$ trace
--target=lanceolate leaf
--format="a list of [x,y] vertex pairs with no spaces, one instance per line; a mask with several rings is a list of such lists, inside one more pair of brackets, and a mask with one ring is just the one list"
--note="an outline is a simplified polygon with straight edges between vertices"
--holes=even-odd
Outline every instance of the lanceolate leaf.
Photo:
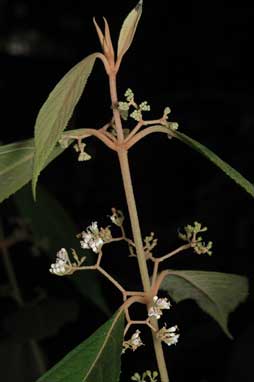
[[144,1],[140,0],[136,6],[128,15],[124,21],[124,22],[121,29],[118,41],[118,53],[117,55],[120,60],[129,48],[133,40],[138,23],[142,13],[142,8],[143,2]]
[[[34,143],[33,139],[27,140],[11,144],[0,146],[0,202],[1,202],[22,187],[31,180],[32,176],[33,163],[34,153]],[[58,145],[53,150],[50,155],[47,159],[43,166],[44,167],[49,163],[56,157],[65,150]]]
[[214,153],[209,149],[203,145],[191,138],[184,134],[177,131],[178,132],[174,132],[174,136],[184,143],[186,144],[207,158],[217,166],[232,179],[238,184],[242,187],[254,198],[254,185],[241,175],[238,171],[231,167],[231,166],[221,159]]
[[124,315],[122,311],[118,311],[117,314],[103,325],[92,335],[66,356],[56,365],[40,378],[36,382],[119,382],[121,361],[120,360],[122,347],[124,323]]
[[187,299],[191,299],[195,300],[199,307],[214,318],[229,337],[232,338],[227,326],[228,316],[237,306],[237,305],[245,300],[248,294],[248,283],[247,278],[237,275],[214,272],[198,271],[178,271],[168,270],[168,275],[163,281],[160,288],[166,290],[173,299],[177,302]]
[[[14,201],[22,217],[26,218],[30,223],[35,243],[42,246],[53,262],[55,262],[57,252],[63,247],[71,254],[71,248],[75,249],[80,256],[86,256],[85,264],[95,263],[95,258],[87,251],[81,249],[79,241],[76,237],[78,231],[72,219],[56,199],[43,188],[39,187],[37,192],[38,196],[36,203],[33,201],[30,185],[23,188],[15,194]],[[65,277],[72,281],[78,289],[80,293],[90,300],[102,310],[105,314],[110,315],[104,296],[103,291],[98,280],[96,271],[81,271]],[[58,277],[53,275],[51,277]]]
[[35,198],[35,193],[38,177],[46,162],[67,125],[77,104],[86,84],[88,78],[91,72],[96,58],[99,54],[95,53],[85,58],[70,70],[58,83],[52,91],[40,110],[35,125],[35,153],[32,184],[33,184],[33,193]]
[[[33,138],[26,140],[6,145],[0,145],[0,203],[28,183],[32,178],[34,154],[35,150]],[[54,159],[59,155],[72,143],[73,139],[69,138],[65,148],[61,147],[60,145],[56,145],[53,149],[46,162],[43,167],[44,168]],[[78,129],[76,130],[69,130],[63,133],[60,137],[79,136],[79,134],[85,135],[83,133],[83,129]]]

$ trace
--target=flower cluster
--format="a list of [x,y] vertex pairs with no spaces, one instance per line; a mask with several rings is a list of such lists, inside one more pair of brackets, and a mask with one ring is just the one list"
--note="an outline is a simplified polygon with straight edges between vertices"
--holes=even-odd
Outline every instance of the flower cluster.
[[207,243],[204,242],[202,236],[197,236],[200,232],[204,232],[207,231],[207,227],[203,227],[200,223],[195,221],[193,227],[192,225],[188,225],[184,227],[185,233],[181,233],[181,232],[178,234],[179,238],[190,243],[192,247],[197,254],[203,254],[207,253],[208,255],[212,255],[212,253],[211,249],[213,244],[211,240]]
[[90,249],[94,252],[98,254],[101,249],[104,243],[109,242],[112,238],[111,233],[108,227],[104,228],[106,229],[100,228],[99,230],[97,222],[92,222],[92,224],[91,225],[87,227],[86,231],[80,232],[82,233],[78,236],[82,238],[80,242],[82,248],[85,249]]
[[[91,156],[87,153],[85,151],[86,144],[82,142],[80,138],[77,138],[77,143],[72,147],[76,150],[75,151],[79,153],[78,160],[79,161],[86,161],[91,159]],[[73,138],[70,138],[72,137],[62,135],[62,136],[58,141],[58,142],[63,149],[67,148],[71,142]]]
[[152,251],[156,246],[158,242],[158,239],[154,237],[154,232],[151,232],[150,235],[145,237],[144,240],[144,250],[146,258],[147,259],[150,257],[148,256],[152,256]]
[[86,146],[86,144],[79,141],[78,142],[78,143],[73,146],[75,150],[75,151],[79,153],[78,160],[78,161],[82,162],[80,161],[87,161],[91,159],[91,156],[86,152],[84,150]]
[[68,254],[65,248],[61,248],[57,253],[56,258],[56,262],[52,264],[51,263],[50,272],[59,276],[66,275],[70,269],[71,267],[71,265]]
[[130,117],[137,121],[143,120],[142,119],[142,112],[145,111],[150,111],[150,106],[147,101],[145,101],[141,102],[138,106],[137,104],[134,100],[134,94],[132,90],[128,88],[125,93],[124,95],[127,101],[123,102],[119,102],[118,104],[118,108],[123,119],[127,120],[129,114],[129,110],[130,106],[134,107],[134,111],[130,114]]
[[169,328],[166,328],[166,326],[164,326],[156,333],[157,338],[164,342],[169,346],[170,346],[177,343],[180,335],[181,334],[177,333],[178,329],[178,326],[176,325]]
[[130,117],[137,121],[143,120],[142,119],[142,111],[150,111],[150,105],[146,102],[148,101],[143,101],[130,115]]
[[168,122],[168,127],[172,130],[176,131],[178,129],[179,125],[177,122]]
[[162,310],[165,309],[170,309],[171,305],[167,298],[158,298],[158,296],[154,296],[153,299],[153,303],[148,312],[148,316],[151,317],[155,317],[156,319],[160,319],[161,315],[163,314]]
[[[150,322],[150,318],[155,317],[153,318],[160,319],[164,309],[170,309],[171,305],[167,298],[158,298],[158,296],[154,296],[152,305],[148,312],[148,318],[146,322],[152,328],[152,322]],[[165,324],[161,329],[157,330],[157,332],[155,328],[152,329],[156,331],[156,337],[161,341],[165,342],[169,346],[177,343],[180,335],[178,332],[178,326],[176,325],[169,328],[168,329]],[[122,354],[128,349],[135,351],[139,346],[144,345],[140,337],[141,331],[137,330],[128,341],[123,341],[123,349]],[[135,379],[138,380],[140,379]]]
[[75,260],[76,261],[72,263],[70,260],[68,253],[65,248],[61,248],[57,253],[56,258],[56,262],[52,264],[51,265],[49,271],[53,274],[57,275],[58,276],[63,276],[72,274],[76,270],[77,270],[80,265],[84,262],[85,258],[86,257],[82,257],[80,260],[74,250],[72,250],[72,254]]
[[[151,372],[150,370],[146,370],[142,375],[136,372],[131,378],[132,381],[143,382],[156,382],[158,381],[157,376],[158,378],[158,372],[156,371]],[[148,377],[149,379],[149,380],[147,379]]]
[[141,346],[144,345],[140,337],[140,333],[142,333],[138,330],[136,330],[136,331],[131,337],[129,340],[123,342],[123,348],[122,353],[126,353],[124,352],[128,349],[132,349],[130,350],[134,351]]

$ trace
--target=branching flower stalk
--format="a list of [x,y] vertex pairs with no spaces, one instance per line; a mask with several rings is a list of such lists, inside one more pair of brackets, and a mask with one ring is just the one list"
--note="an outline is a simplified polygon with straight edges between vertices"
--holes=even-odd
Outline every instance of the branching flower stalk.
[[[166,365],[163,353],[161,337],[157,335],[159,331],[158,320],[161,312],[160,308],[154,306],[154,299],[158,297],[151,293],[151,284],[147,264],[148,259],[154,261],[154,270],[152,280],[153,285],[157,277],[158,266],[161,261],[170,256],[166,256],[160,260],[153,257],[150,250],[146,251],[146,247],[143,243],[132,182],[128,156],[128,150],[143,137],[154,132],[164,132],[170,137],[174,136],[174,130],[179,126],[174,122],[168,122],[169,107],[165,108],[162,117],[154,120],[143,120],[142,112],[149,111],[150,107],[146,100],[139,105],[135,102],[132,90],[128,89],[125,94],[127,102],[119,102],[117,92],[117,75],[123,55],[127,51],[133,37],[132,33],[127,34],[116,59],[107,21],[104,19],[105,30],[103,34],[95,19],[93,19],[103,52],[98,55],[103,63],[108,76],[113,118],[99,130],[91,129],[84,129],[77,131],[77,134],[66,135],[58,142],[65,146],[74,139],[78,141],[74,148],[79,154],[78,161],[89,160],[90,156],[84,151],[85,145],[81,140],[94,135],[108,147],[117,152],[133,235],[133,241],[126,238],[122,224],[119,225],[122,231],[122,237],[116,238],[109,237],[106,241],[91,229],[84,235],[83,248],[90,248],[99,255],[94,266],[82,266],[84,259],[79,260],[74,251],[72,252],[76,262],[71,263],[65,248],[59,252],[57,262],[51,266],[51,272],[59,275],[70,274],[78,270],[97,270],[116,286],[123,296],[123,300],[127,300],[127,296],[133,295],[135,298],[139,296],[147,306],[148,318],[140,321],[131,320],[128,309],[125,309],[127,322],[125,334],[132,324],[143,324],[150,327],[152,334],[154,347],[161,380],[163,382],[169,381]],[[143,292],[133,292],[127,291],[111,276],[100,266],[102,254],[101,248],[104,243],[122,240],[128,241],[131,255],[136,255],[143,288]],[[122,125],[122,118],[127,120],[130,106],[134,109],[129,116],[137,122],[131,132],[125,132]],[[137,23],[140,16],[140,9],[142,2],[136,7],[136,20],[132,21]],[[135,349],[139,346],[134,345],[131,338],[124,347]],[[93,239],[89,245],[90,236],[99,236]],[[190,244],[186,244],[184,248],[189,248]],[[139,340],[135,338],[134,344]],[[130,25],[135,29],[136,25]]]
[[[199,237],[197,236],[200,231],[205,231],[207,227],[202,227],[199,223],[195,222],[193,228],[190,224],[185,228],[186,234],[190,243],[184,245],[164,256],[157,258],[153,256],[152,251],[157,244],[157,240],[152,233],[144,238],[143,250],[142,254],[146,262],[150,261],[154,262],[153,281],[148,291],[131,291],[127,290],[101,266],[101,262],[103,255],[103,246],[119,241],[125,241],[129,247],[133,249],[130,253],[138,258],[138,254],[136,245],[131,239],[127,238],[123,227],[124,217],[122,212],[112,208],[111,222],[119,228],[122,235],[117,237],[113,237],[109,225],[105,228],[99,228],[97,222],[93,222],[86,230],[77,235],[80,240],[81,249],[89,249],[97,255],[97,259],[94,265],[84,265],[86,259],[84,256],[80,258],[73,249],[70,257],[65,248],[60,249],[57,254],[56,262],[50,266],[50,273],[60,276],[70,275],[78,271],[87,270],[96,270],[109,280],[122,294],[123,304],[121,308],[125,311],[125,316],[127,323],[124,332],[125,338],[130,328],[134,325],[142,325],[150,328],[154,338],[160,346],[159,350],[155,348],[160,375],[162,375],[161,367],[163,366],[158,356],[160,349],[163,358],[162,346],[163,342],[169,346],[174,345],[178,342],[179,336],[177,325],[169,328],[165,325],[160,329],[157,321],[162,317],[163,311],[171,308],[171,304],[167,298],[158,298],[157,293],[161,283],[167,275],[167,271],[163,271],[158,275],[158,267],[160,263],[185,249],[195,247],[195,243],[200,243]],[[140,336],[140,330],[137,330],[129,339],[125,339],[123,343],[123,353],[128,350],[136,351],[140,346],[144,345]],[[147,306],[147,317],[142,320],[136,320],[131,318],[129,311],[129,307],[135,303],[140,303]],[[183,234],[179,234],[184,239]]]
[[[0,159],[2,171],[3,185],[0,195],[1,201],[14,193],[31,179],[34,199],[36,198],[36,187],[40,173],[55,157],[59,155],[72,143],[79,162],[86,162],[92,158],[87,149],[87,139],[93,136],[103,142],[108,148],[116,153],[121,173],[132,232],[131,237],[127,237],[124,225],[124,216],[122,212],[114,208],[109,218],[111,222],[107,227],[100,227],[97,222],[93,222],[77,236],[80,242],[81,250],[90,251],[94,257],[94,261],[86,265],[86,257],[72,249],[60,248],[57,253],[55,263],[51,264],[50,271],[54,276],[67,276],[83,270],[100,272],[119,292],[122,298],[121,305],[116,313],[93,334],[59,363],[37,381],[44,382],[62,379],[66,382],[73,378],[73,369],[77,380],[84,381],[108,379],[116,382],[120,379],[121,353],[136,352],[140,348],[144,350],[141,328],[151,332],[158,367],[158,371],[148,370],[134,373],[130,380],[142,382],[169,382],[163,347],[177,345],[180,334],[178,325],[169,326],[162,317],[171,309],[172,304],[168,297],[160,297],[160,290],[163,289],[177,303],[187,298],[194,299],[201,309],[215,320],[227,336],[232,339],[228,326],[229,315],[248,296],[248,283],[247,278],[239,275],[198,270],[171,270],[160,266],[177,254],[194,252],[198,255],[211,255],[212,241],[205,242],[201,235],[208,229],[197,222],[187,225],[177,234],[184,243],[170,252],[158,257],[154,250],[158,241],[153,232],[143,237],[141,231],[133,187],[128,154],[130,149],[146,136],[156,133],[163,133],[170,139],[175,138],[194,149],[207,158],[254,197],[254,186],[238,172],[203,145],[181,132],[177,132],[178,123],[169,121],[170,108],[166,105],[157,117],[146,118],[151,108],[147,100],[140,100],[129,87],[119,100],[117,92],[117,78],[121,63],[133,40],[142,11],[142,0],[138,4],[127,16],[120,31],[116,53],[112,44],[109,25],[104,17],[104,32],[94,18],[94,25],[103,51],[88,55],[67,72],[50,93],[37,116],[34,131],[34,141],[28,140],[9,145],[3,145]],[[65,131],[83,92],[97,58],[104,66],[109,85],[111,117],[103,126]],[[104,246],[122,241],[128,248],[129,257],[133,257],[137,260],[139,271],[136,276],[141,280],[139,290],[130,290],[101,263],[104,253]],[[6,238],[0,233],[0,258],[3,258],[13,293],[19,305],[23,303],[9,257],[8,249],[17,242],[25,239],[30,241],[30,231],[28,237],[21,232]],[[143,314],[138,320],[133,316],[132,305],[137,303],[143,305]],[[44,366],[36,347],[32,346],[38,365],[42,370]],[[40,242],[36,247],[46,248],[46,243]],[[112,225],[116,226],[119,234],[115,235]],[[31,207],[19,208],[22,212]],[[32,208],[28,214],[33,218]],[[116,367],[108,368],[109,363]],[[39,231],[42,225],[40,220]]]
[[[163,262],[180,253],[191,250],[200,255],[206,254],[211,255],[212,242],[205,243],[200,234],[208,229],[197,222],[184,227],[184,232],[178,232],[179,238],[185,242],[174,250],[160,257],[154,257],[153,251],[158,242],[153,232],[143,239],[141,231],[133,187],[128,156],[128,151],[138,142],[145,137],[153,133],[165,133],[170,139],[177,136],[178,123],[168,121],[168,116],[172,110],[166,106],[160,118],[148,120],[143,117],[143,113],[150,111],[150,106],[147,101],[139,102],[135,99],[133,91],[129,88],[124,92],[125,100],[119,101],[117,93],[117,76],[123,56],[130,47],[141,14],[142,2],[141,0],[124,22],[118,41],[118,51],[115,55],[108,24],[104,17],[104,34],[94,18],[94,23],[103,52],[95,55],[102,61],[108,78],[112,112],[112,119],[99,129],[82,129],[64,133],[58,142],[64,147],[76,141],[74,148],[78,153],[78,161],[85,161],[91,158],[85,151],[86,144],[82,141],[94,135],[110,149],[116,152],[119,162],[132,231],[132,239],[127,237],[124,228],[124,216],[122,212],[113,208],[110,220],[120,231],[120,235],[113,238],[110,227],[99,228],[97,222],[93,222],[87,229],[79,234],[81,248],[91,250],[97,257],[94,265],[85,266],[85,257],[80,258],[73,249],[70,257],[65,247],[59,250],[55,264],[51,265],[50,272],[59,276],[69,275],[82,270],[96,270],[109,280],[121,293],[123,302],[120,310],[124,310],[126,322],[122,353],[130,350],[135,351],[143,345],[140,329],[129,335],[130,328],[134,325],[149,327],[151,333],[161,382],[169,382],[169,378],[162,346],[163,343],[169,346],[177,344],[180,335],[177,325],[170,327],[158,325],[164,311],[172,308],[169,299],[157,297],[162,283],[167,276],[179,273],[171,270],[163,270],[159,273],[159,267]],[[125,242],[129,249],[129,255],[137,258],[139,273],[142,284],[142,290],[136,291],[128,290],[115,278],[110,275],[101,265],[104,245],[120,241]],[[143,319],[137,320],[130,315],[129,308],[133,303],[139,303],[146,306],[147,314]],[[141,375],[136,372],[131,380],[142,381],[157,381],[157,372],[152,373],[148,370]],[[124,128],[123,122],[129,118],[136,122],[131,130]],[[153,271],[151,276],[148,270],[148,262],[153,262]],[[186,281],[189,275],[185,276]]]

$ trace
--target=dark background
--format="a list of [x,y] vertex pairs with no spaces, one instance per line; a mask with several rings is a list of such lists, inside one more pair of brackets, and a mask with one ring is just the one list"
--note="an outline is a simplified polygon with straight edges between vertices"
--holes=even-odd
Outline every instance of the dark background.
[[[253,182],[253,133],[254,121],[253,98],[253,4],[222,2],[174,2],[145,0],[143,13],[133,45],[124,58],[119,76],[119,98],[129,86],[134,90],[137,100],[147,100],[152,107],[151,118],[159,117],[166,105],[172,108],[170,119],[179,123],[179,130],[206,145]],[[177,244],[177,229],[197,219],[209,227],[208,236],[214,243],[214,253],[211,258],[190,256],[176,258],[170,266],[219,271],[247,275],[251,281],[253,272],[252,247],[253,223],[253,199],[205,159],[180,143],[166,139],[164,135],[151,135],[130,151],[131,167],[143,234],[155,231],[159,241],[157,255],[165,253]],[[1,142],[5,144],[32,137],[34,124],[38,111],[51,89],[69,69],[85,56],[100,49],[92,22],[92,17],[106,16],[111,26],[111,33],[115,42],[123,20],[135,3],[131,1],[120,2],[78,1],[8,1],[0,0],[0,56]],[[11,253],[17,276],[24,296],[31,299],[33,289],[39,286],[47,296],[47,309],[52,310],[55,301],[63,301],[62,311],[76,312],[53,330],[36,332],[36,321],[31,324],[31,311],[17,307],[13,300],[2,295],[0,336],[4,382],[16,380],[7,364],[16,365],[19,381],[34,381],[37,371],[31,370],[30,354],[25,349],[27,338],[39,340],[49,367],[90,334],[106,317],[89,301],[84,301],[67,281],[47,275],[49,261],[45,256],[35,257],[22,248],[25,253],[21,260],[17,253],[19,247]],[[252,381],[250,359],[254,334],[251,293],[249,299],[230,316],[229,327],[236,341],[228,340],[212,320],[199,311],[189,300],[176,306],[170,320],[181,327],[181,342],[167,352],[173,382],[190,380],[201,381]],[[104,221],[112,206],[126,210],[119,170],[115,155],[91,138],[87,143],[87,151],[94,157],[90,162],[77,163],[74,150],[69,149],[54,161],[42,175],[40,181],[66,209],[76,223],[79,232],[93,220]],[[100,63],[96,63],[94,70],[70,124],[70,128],[99,127],[109,120],[111,114],[107,80]],[[127,380],[136,371],[155,368],[151,349],[147,346],[127,357],[134,370],[127,370],[124,362],[123,380]],[[133,287],[140,287],[129,262],[113,256],[108,260],[115,275],[119,275]],[[12,229],[8,217],[16,214],[10,198],[1,208],[7,232]],[[115,309],[118,298],[106,283],[105,292],[110,308]],[[4,268],[0,267],[4,279]]]

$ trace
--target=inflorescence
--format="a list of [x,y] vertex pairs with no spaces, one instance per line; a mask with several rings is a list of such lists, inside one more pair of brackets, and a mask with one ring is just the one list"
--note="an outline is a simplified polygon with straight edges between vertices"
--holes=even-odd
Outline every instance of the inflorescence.
[[204,242],[202,236],[198,236],[200,232],[204,232],[207,231],[207,227],[202,227],[201,223],[195,221],[193,227],[192,225],[188,225],[184,227],[185,234],[180,232],[178,234],[179,238],[190,243],[192,247],[197,254],[205,254],[212,255],[212,251],[211,250],[213,244],[211,240],[207,243]]
[[[123,226],[124,220],[124,216],[122,212],[113,208],[110,218],[111,222],[121,230],[122,236],[117,238],[113,238],[111,233],[110,226],[103,228],[98,226],[98,222],[93,222],[83,231],[77,236],[80,240],[80,245],[82,249],[94,251],[93,252],[99,256],[96,265],[92,266],[81,266],[85,260],[85,255],[80,259],[74,249],[71,250],[72,254],[72,261],[66,249],[62,248],[56,253],[56,261],[50,267],[50,272],[58,276],[71,275],[77,270],[88,269],[98,269],[108,276],[109,279],[113,280],[113,278],[99,266],[102,253],[102,248],[104,244],[114,241],[124,240],[128,243],[131,253],[134,254],[135,244],[125,236],[125,232]],[[156,295],[154,295],[148,310],[147,319],[143,321],[131,321],[129,315],[126,315],[128,323],[126,327],[126,333],[131,324],[145,324],[154,330],[157,338],[169,346],[174,345],[178,342],[180,336],[177,325],[167,328],[166,324],[159,329],[155,329],[153,325],[154,319],[158,320],[163,316],[163,311],[171,309],[171,302],[166,298],[160,298]],[[207,227],[202,227],[201,223],[195,222],[193,225],[188,225],[184,227],[184,233],[179,232],[179,237],[183,240],[188,242],[187,247],[192,247],[197,254],[206,254],[211,255],[212,242],[205,243],[200,235],[201,232],[207,231]],[[122,353],[125,353],[127,349],[135,351],[144,344],[140,336],[141,330],[136,330],[128,340],[124,340]],[[157,244],[157,239],[154,238],[154,232],[144,238],[144,254],[147,260],[157,261],[152,254],[152,250]],[[128,292],[123,289],[117,281],[112,282],[118,287],[125,297],[128,296]],[[127,100],[134,102],[131,91],[127,95]],[[170,257],[171,254],[162,257],[162,259]],[[177,253],[177,250],[171,253]]]

